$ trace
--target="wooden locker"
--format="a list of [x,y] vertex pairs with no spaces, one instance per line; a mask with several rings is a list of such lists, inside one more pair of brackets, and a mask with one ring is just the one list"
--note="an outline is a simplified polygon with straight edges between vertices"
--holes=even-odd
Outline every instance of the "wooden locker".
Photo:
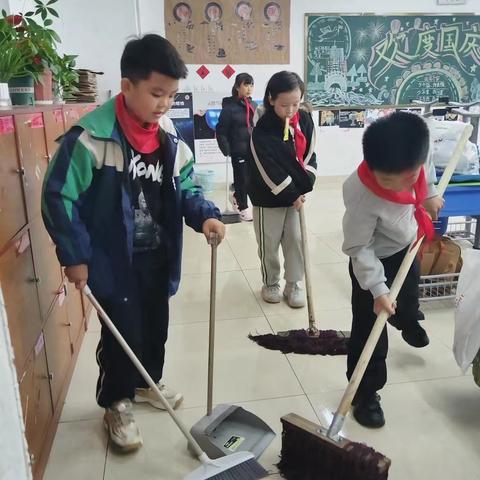
[[25,426],[25,433],[30,455],[34,477],[38,466],[38,460],[42,454],[46,433],[53,416],[53,410],[50,389],[50,384],[45,352],[43,334],[41,333],[36,340],[34,350],[28,359],[23,372],[19,377],[19,387],[23,414]]
[[29,233],[26,229],[22,234],[15,238],[9,247],[0,257],[0,283],[3,293],[11,338],[14,350],[17,372],[22,372],[26,360],[32,350],[41,330],[42,325],[38,301],[36,284],[37,280],[34,272]]
[[64,106],[64,117],[65,133],[73,126],[77,123],[83,114],[81,106]]
[[31,220],[40,214],[42,183],[48,163],[43,116],[41,112],[36,113],[15,115],[15,124],[19,147],[19,152],[20,162],[24,169],[24,185],[28,219]]
[[50,160],[55,153],[59,145],[56,141],[64,132],[64,122],[63,113],[62,109],[47,110],[43,114],[45,126],[45,130],[47,153]]
[[86,323],[84,315],[81,295],[80,291],[76,289],[74,284],[70,283],[65,278],[65,284],[66,300],[68,320],[70,324],[70,336],[73,349],[77,343],[80,333],[86,329]]
[[50,378],[51,391],[53,406],[56,409],[65,382],[72,357],[73,350],[70,338],[70,325],[67,314],[67,308],[65,291],[62,287],[62,291],[56,297],[55,302],[43,329],[45,340],[47,361]]
[[14,120],[12,115],[0,116],[0,248],[6,244],[26,223],[26,217],[22,187],[22,172],[18,161],[14,125]]
[[38,216],[31,221],[30,226],[31,239],[35,273],[38,280],[37,285],[40,303],[42,317],[45,321],[53,304],[62,285],[62,276],[61,267],[58,261],[55,251],[55,246],[44,226],[41,216]]

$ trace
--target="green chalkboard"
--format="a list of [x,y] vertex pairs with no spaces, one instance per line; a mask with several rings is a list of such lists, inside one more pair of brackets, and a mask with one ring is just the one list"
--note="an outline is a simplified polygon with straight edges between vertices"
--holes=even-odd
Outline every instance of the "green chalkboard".
[[307,87],[306,99],[316,108],[327,106],[365,106],[409,104],[413,100],[431,101],[446,96],[452,101],[471,101],[480,100],[480,16],[468,15],[399,15],[384,16],[361,15],[305,14],[305,80]]

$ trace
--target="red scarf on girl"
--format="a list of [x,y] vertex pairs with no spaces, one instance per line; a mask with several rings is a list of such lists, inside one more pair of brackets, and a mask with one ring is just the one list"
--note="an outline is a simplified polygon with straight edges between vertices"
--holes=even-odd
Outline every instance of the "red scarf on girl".
[[119,123],[123,133],[132,147],[140,153],[147,154],[152,153],[160,147],[160,142],[158,134],[159,124],[157,123],[150,124],[146,127],[143,126],[135,119],[131,115],[127,110],[123,93],[121,93],[116,96],[115,103],[115,109],[116,117]]
[[294,130],[294,141],[296,152],[297,159],[304,168],[304,156],[306,149],[307,145],[307,141],[303,133],[300,128],[299,123],[299,111],[294,116],[290,118],[290,124]]
[[396,192],[382,187],[379,185],[372,171],[364,160],[359,166],[357,171],[360,179],[365,186],[376,195],[381,198],[392,202],[407,205],[412,204],[415,208],[414,215],[418,225],[418,232],[417,239],[418,241],[424,234],[427,240],[432,240],[435,233],[433,224],[431,219],[427,212],[423,206],[423,202],[426,198],[428,191],[424,168],[422,167],[418,178],[415,184],[413,185],[414,195],[409,191]]
[[252,116],[254,114],[254,110],[248,98],[249,97],[244,97],[244,101],[246,106],[246,121],[247,127],[249,132],[251,132],[251,126],[250,115],[250,111],[252,112]]

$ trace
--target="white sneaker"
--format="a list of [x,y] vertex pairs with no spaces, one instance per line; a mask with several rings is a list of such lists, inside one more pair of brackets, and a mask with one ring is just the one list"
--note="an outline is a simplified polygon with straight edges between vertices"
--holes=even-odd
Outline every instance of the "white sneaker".
[[130,400],[126,398],[116,402],[109,408],[105,409],[104,420],[104,425],[113,444],[120,450],[124,452],[128,452],[136,450],[143,445],[143,440],[134,419],[132,411],[132,404]]
[[252,212],[250,207],[245,208],[247,209],[242,210],[239,212],[240,216],[240,219],[243,221],[249,222],[253,221],[253,217]]
[[[148,403],[152,406],[158,409],[162,410],[166,410],[164,406],[154,391],[150,388],[137,388],[135,391],[135,396],[134,401],[137,403]],[[158,382],[157,386],[170,405],[173,410],[179,407],[183,400],[183,394],[176,392],[169,388],[165,384]]]
[[288,305],[292,308],[300,308],[305,306],[305,297],[303,291],[304,290],[299,287],[298,283],[294,282],[295,283],[287,283],[284,290],[283,295],[287,301]]
[[262,286],[261,295],[263,300],[268,303],[280,303],[281,299],[280,286],[279,284],[275,284],[271,286],[265,286],[267,285]]

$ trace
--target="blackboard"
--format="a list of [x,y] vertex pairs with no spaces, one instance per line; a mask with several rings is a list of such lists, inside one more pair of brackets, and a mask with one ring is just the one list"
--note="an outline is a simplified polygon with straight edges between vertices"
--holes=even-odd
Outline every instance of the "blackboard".
[[368,14],[357,15],[305,14],[305,65],[306,99],[316,108],[347,105],[355,106],[404,105],[414,100],[430,101],[447,96],[452,101],[471,101],[480,100],[480,15],[399,15],[379,16]]

